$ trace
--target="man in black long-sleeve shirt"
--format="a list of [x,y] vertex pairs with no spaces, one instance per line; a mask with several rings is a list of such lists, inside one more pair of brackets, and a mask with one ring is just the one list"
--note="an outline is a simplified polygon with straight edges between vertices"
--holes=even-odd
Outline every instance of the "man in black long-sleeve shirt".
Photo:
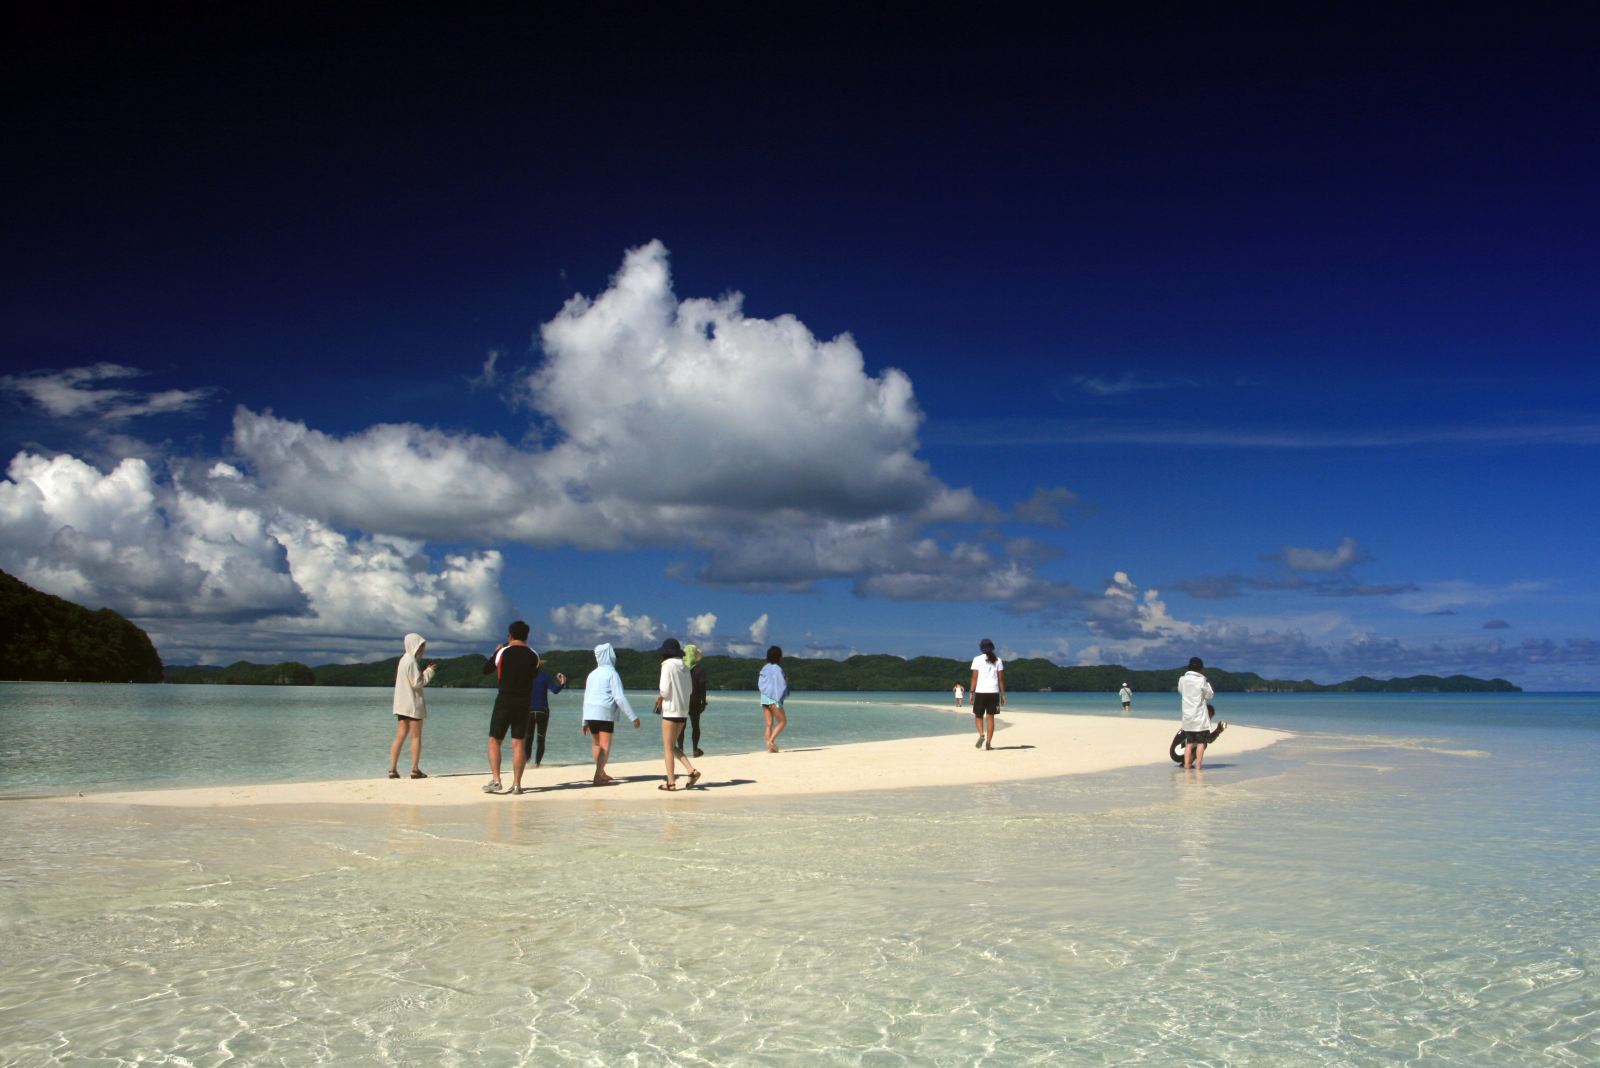
[[508,640],[496,649],[494,656],[484,667],[483,673],[498,671],[499,685],[489,728],[488,760],[492,778],[483,788],[486,793],[501,793],[501,745],[508,729],[513,739],[513,781],[511,794],[523,793],[521,782],[528,754],[527,744],[531,719],[529,711],[531,691],[539,668],[539,656],[525,643],[530,629],[525,621],[517,620],[508,627]]

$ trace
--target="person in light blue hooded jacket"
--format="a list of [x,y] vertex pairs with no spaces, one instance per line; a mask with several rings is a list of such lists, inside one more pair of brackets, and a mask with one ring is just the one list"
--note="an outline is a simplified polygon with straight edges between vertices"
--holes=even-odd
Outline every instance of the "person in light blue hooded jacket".
[[582,732],[590,737],[595,764],[594,785],[609,785],[616,780],[604,771],[609,756],[616,715],[619,709],[631,720],[635,729],[640,728],[640,719],[633,711],[626,697],[620,676],[615,667],[615,651],[609,643],[601,643],[594,648],[597,666],[587,677],[582,710],[583,721]]

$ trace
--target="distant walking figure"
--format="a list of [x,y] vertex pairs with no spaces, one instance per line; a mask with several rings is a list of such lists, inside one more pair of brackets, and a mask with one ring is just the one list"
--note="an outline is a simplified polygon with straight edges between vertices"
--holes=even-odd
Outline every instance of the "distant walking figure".
[[404,654],[398,662],[393,701],[393,710],[397,723],[396,734],[391,746],[389,778],[400,778],[397,765],[404,740],[409,736],[412,766],[410,776],[415,780],[428,777],[419,766],[423,724],[427,713],[423,689],[434,677],[437,665],[431,663],[424,668],[419,664],[427,642],[419,633],[408,633],[404,638]]
[[975,747],[991,751],[996,716],[1000,706],[1005,705],[1005,688],[1003,678],[1003,663],[996,654],[994,643],[986,637],[979,642],[980,655],[973,659],[969,686],[971,693],[971,706],[975,718],[978,738]]
[[682,737],[687,724],[692,691],[692,681],[689,668],[684,664],[684,651],[676,639],[668,637],[658,651],[661,659],[656,711],[662,716],[663,753],[666,773],[664,782],[658,789],[676,791],[676,763],[680,761],[689,772],[685,788],[692,788],[702,776],[682,750]]
[[1124,712],[1129,712],[1131,709],[1131,704],[1132,692],[1127,682],[1124,682],[1119,691],[1119,698]]
[[597,667],[587,676],[582,711],[582,733],[590,738],[595,766],[593,785],[608,785],[616,781],[605,770],[609,757],[616,714],[620,710],[631,720],[635,729],[639,729],[640,721],[627,700],[619,673],[615,669],[615,653],[610,643],[601,643],[594,648]]
[[1181,725],[1185,744],[1183,765],[1185,769],[1201,769],[1207,744],[1211,733],[1208,704],[1214,695],[1213,689],[1203,674],[1203,662],[1198,656],[1189,660],[1188,669],[1178,680],[1182,717]]
[[961,683],[957,682],[952,689],[955,701],[955,705],[959,708],[963,705],[964,689]]
[[692,747],[693,756],[698,757],[702,756],[700,718],[708,703],[708,690],[707,675],[701,651],[695,644],[684,645],[684,663],[689,668],[692,685],[689,708],[689,718],[691,737],[689,743]]
[[758,679],[758,687],[765,719],[767,751],[774,753],[778,752],[777,739],[786,727],[787,721],[784,703],[790,691],[782,666],[783,650],[775,645],[768,648],[766,656],[766,665],[761,669]]

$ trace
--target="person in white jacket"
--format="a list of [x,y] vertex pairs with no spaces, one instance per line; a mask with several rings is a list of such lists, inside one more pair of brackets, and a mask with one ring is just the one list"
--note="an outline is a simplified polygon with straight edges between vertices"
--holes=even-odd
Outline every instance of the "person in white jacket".
[[1182,717],[1181,728],[1184,734],[1184,769],[1202,769],[1205,750],[1210,739],[1209,710],[1208,703],[1214,696],[1213,688],[1202,673],[1204,665],[1200,657],[1193,657],[1189,662],[1187,671],[1180,677],[1177,687],[1180,696]]
[[582,733],[590,738],[595,765],[593,784],[599,786],[612,784],[616,780],[604,770],[608,762],[617,713],[622,711],[631,721],[636,730],[641,722],[628,703],[620,675],[615,667],[615,652],[610,643],[600,643],[594,649],[596,668],[587,676],[582,711]]
[[661,663],[655,711],[662,716],[662,732],[666,780],[657,788],[667,791],[676,791],[676,764],[681,762],[688,773],[685,788],[693,788],[702,775],[682,750],[681,740],[687,724],[693,688],[691,674],[684,661],[684,651],[677,639],[668,637],[658,651]]
[[389,778],[400,778],[397,765],[404,741],[409,735],[412,764],[410,775],[412,779],[427,778],[419,765],[423,724],[427,713],[423,690],[435,675],[437,664],[432,662],[424,668],[420,663],[427,641],[418,633],[407,633],[404,638],[404,654],[398,662],[393,701],[393,712],[397,721],[397,731],[391,746]]

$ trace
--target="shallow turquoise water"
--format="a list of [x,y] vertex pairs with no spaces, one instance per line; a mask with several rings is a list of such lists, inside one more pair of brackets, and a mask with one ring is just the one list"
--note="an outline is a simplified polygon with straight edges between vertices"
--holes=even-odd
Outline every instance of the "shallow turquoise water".
[[[395,729],[389,688],[166,686],[0,683],[0,797],[117,789],[339,779],[384,774]],[[789,701],[790,723],[783,740],[789,747],[917,736],[930,731],[928,713],[874,695],[806,694]],[[441,689],[429,691],[421,765],[434,774],[486,769],[486,741],[494,691]],[[710,754],[763,749],[763,715],[754,694],[714,694],[702,720],[702,745]],[[589,762],[590,742],[580,733],[582,687],[554,697],[545,762],[554,765]],[[615,760],[660,758],[659,720],[651,713],[654,694],[639,692],[628,695],[643,723],[638,731],[621,722],[613,743]],[[401,760],[409,768],[409,747]],[[503,760],[509,768],[509,743]]]
[[[0,1063],[711,1065],[907,1064],[1586,1065],[1600,1061],[1600,835],[1593,827],[1600,789],[1593,758],[1600,698],[1583,696],[1401,697],[1223,695],[1222,718],[1297,729],[1298,737],[1262,752],[1230,755],[1224,735],[1202,777],[1164,764],[1024,784],[711,804],[485,805],[464,809],[170,811],[10,800],[0,858]],[[974,759],[962,720],[896,706],[922,695],[846,697],[838,712],[850,724],[885,712],[952,736],[951,760]],[[1101,713],[1104,697],[1018,694],[1013,705]],[[94,767],[89,738],[76,736],[70,766]],[[821,731],[830,697],[794,720]],[[1169,698],[1138,696],[1135,712],[1155,714]]]

